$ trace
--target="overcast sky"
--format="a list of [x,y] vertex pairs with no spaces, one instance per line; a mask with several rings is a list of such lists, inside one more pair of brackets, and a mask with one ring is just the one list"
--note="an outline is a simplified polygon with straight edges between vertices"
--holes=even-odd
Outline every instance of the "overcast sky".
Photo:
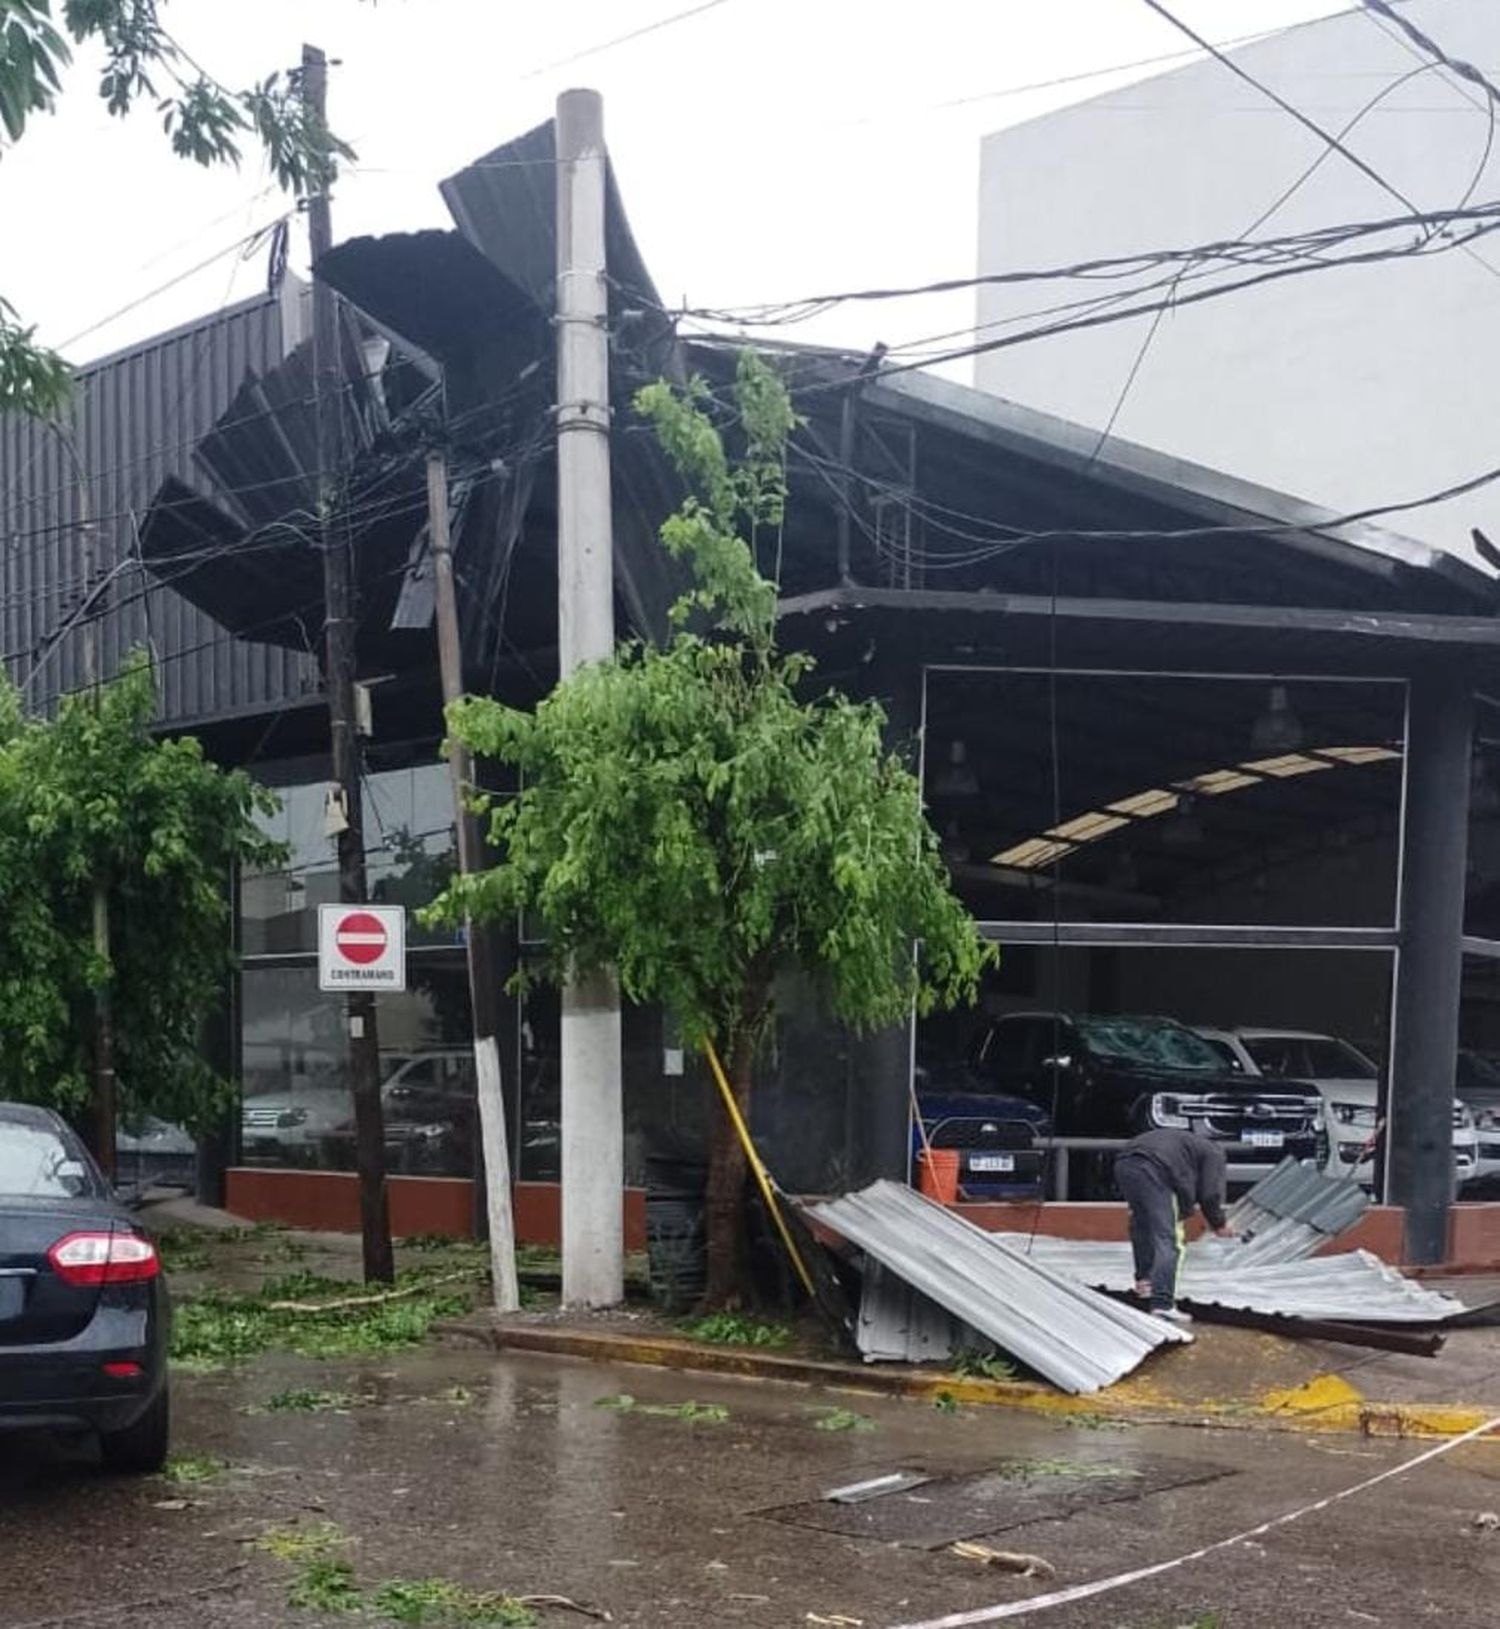
[[[1174,66],[1172,60],[1082,79],[1076,77],[1184,50],[1186,41],[1138,0],[715,0],[634,40],[591,49],[694,8],[694,0],[574,0],[566,6],[484,0],[162,0],[163,16],[191,54],[225,82],[242,85],[295,62],[307,38],[340,62],[331,75],[330,122],[360,153],[333,201],[336,237],[450,224],[436,181],[551,114],[559,90],[585,84],[604,93],[608,140],[638,241],[665,299],[718,307],[844,288],[925,282],[974,272],[979,142],[984,133]],[[97,63],[78,62],[57,116],[37,121],[0,162],[0,291],[75,361],[98,356],[255,291],[264,278],[264,252],[249,262],[223,251],[286,207],[253,158],[240,170],[201,171],[172,157],[151,111],[112,121],[93,92]],[[848,345],[907,342],[970,321],[971,297],[840,310],[798,331],[798,337]],[[1347,9],[1346,0],[1177,0],[1179,16],[1221,43]],[[215,254],[212,265],[149,299],[152,291]]]

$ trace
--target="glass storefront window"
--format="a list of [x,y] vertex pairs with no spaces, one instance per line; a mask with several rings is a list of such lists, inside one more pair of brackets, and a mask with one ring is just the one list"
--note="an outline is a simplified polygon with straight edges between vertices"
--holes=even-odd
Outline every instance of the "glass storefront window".
[[[318,905],[338,901],[338,881],[333,841],[324,831],[325,778],[286,779],[271,771],[266,777],[281,799],[281,809],[264,823],[268,834],[288,847],[288,861],[275,871],[245,875],[241,887],[241,949],[247,956],[315,951]],[[410,913],[431,901],[450,879],[456,864],[451,784],[446,766],[436,761],[372,772],[364,778],[367,869],[371,902],[406,905]],[[428,929],[408,915],[408,945],[417,946],[459,942],[453,929]]]
[[1405,718],[1405,687],[1391,682],[1005,670],[935,670],[928,673],[924,756],[925,798],[959,890],[977,917],[992,921],[1139,922],[1390,928],[1395,922]]
[[[345,1170],[354,1168],[354,1132],[343,997],[318,991],[315,966],[246,968],[242,976],[242,1159],[246,1164]],[[412,959],[407,992],[376,997],[388,1169],[394,1174],[465,1176],[472,1174],[474,1153],[474,1079],[466,970],[461,962],[429,956]]]

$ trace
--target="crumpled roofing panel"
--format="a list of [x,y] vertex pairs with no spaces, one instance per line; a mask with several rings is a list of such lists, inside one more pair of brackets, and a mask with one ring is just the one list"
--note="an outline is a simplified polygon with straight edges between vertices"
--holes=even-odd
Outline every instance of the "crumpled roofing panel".
[[1234,1259],[1241,1266],[1302,1259],[1355,1224],[1369,1207],[1370,1198],[1354,1180],[1324,1176],[1316,1167],[1287,1158],[1229,1208],[1228,1223],[1239,1235],[1247,1235]]
[[[1258,1264],[1243,1258],[1252,1247],[1229,1240],[1204,1239],[1187,1247],[1178,1284],[1179,1299],[1191,1306],[1222,1306],[1270,1315],[1361,1323],[1439,1323],[1466,1311],[1456,1298],[1426,1289],[1363,1249],[1318,1258]],[[1097,1289],[1121,1293],[1130,1290],[1135,1276],[1129,1245],[1010,1234],[1000,1236],[1016,1252],[1030,1252],[1032,1259]]]
[[[861,1192],[809,1207],[812,1216],[862,1250],[911,1289],[1069,1393],[1091,1393],[1127,1375],[1157,1346],[1191,1339],[1186,1331],[1113,1301],[1035,1258],[1031,1258],[903,1185],[888,1180],[876,1182]],[[876,1305],[868,1334],[879,1330],[889,1348],[896,1338],[887,1334],[889,1309]],[[859,1330],[863,1344],[867,1327],[863,1313]]]

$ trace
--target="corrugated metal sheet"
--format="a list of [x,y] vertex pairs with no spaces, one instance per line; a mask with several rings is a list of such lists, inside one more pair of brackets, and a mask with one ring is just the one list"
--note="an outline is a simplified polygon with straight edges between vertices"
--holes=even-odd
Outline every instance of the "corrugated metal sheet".
[[[1206,1239],[1193,1242],[1185,1253],[1178,1289],[1180,1299],[1192,1306],[1219,1306],[1312,1319],[1366,1323],[1439,1323],[1465,1312],[1463,1304],[1452,1297],[1427,1290],[1367,1251],[1349,1251],[1323,1257],[1258,1264],[1245,1259],[1252,1247],[1233,1241]],[[1002,1234],[1007,1245],[1054,1270],[1100,1290],[1123,1293],[1130,1289],[1135,1275],[1129,1245]]]
[[[158,654],[164,718],[177,722],[277,706],[316,688],[316,667],[306,655],[233,638],[173,590],[150,582],[136,563],[136,526],[164,479],[189,472],[195,445],[230,402],[249,372],[276,368],[284,354],[284,312],[280,301],[260,296],[81,369],[77,381],[73,430],[88,496],[81,508],[78,476],[59,438],[43,424],[14,417],[0,419],[0,642],[11,677],[23,685],[38,667],[27,701],[41,708],[84,682],[83,645],[77,626],[69,626],[90,590],[109,578],[98,626],[101,671],[111,673],[132,649],[150,643]],[[86,520],[91,514],[97,539],[93,575],[86,573]]]
[[1312,1254],[1330,1239],[1339,1236],[1361,1218],[1370,1204],[1369,1196],[1352,1180],[1331,1178],[1288,1157],[1233,1205],[1228,1212],[1229,1224],[1246,1239],[1239,1244],[1236,1260],[1240,1266],[1301,1259]]
[[1091,1393],[1125,1376],[1158,1346],[1190,1338],[1184,1331],[1112,1301],[1037,1260],[1030,1259],[901,1184],[880,1180],[862,1192],[810,1207],[812,1216],[859,1248],[911,1288],[1061,1388],[1072,1393]]

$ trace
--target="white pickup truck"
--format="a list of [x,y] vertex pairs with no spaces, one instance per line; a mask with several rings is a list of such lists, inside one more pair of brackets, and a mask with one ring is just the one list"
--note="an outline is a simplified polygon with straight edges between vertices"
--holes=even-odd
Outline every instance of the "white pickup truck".
[[[1368,1152],[1376,1132],[1379,1082],[1379,1066],[1350,1043],[1331,1036],[1310,1032],[1238,1027],[1233,1030],[1201,1029],[1197,1032],[1217,1047],[1233,1067],[1250,1075],[1287,1078],[1315,1085],[1324,1098],[1328,1143],[1325,1172],[1332,1176],[1352,1176],[1368,1189],[1374,1186],[1374,1167]],[[1478,1175],[1478,1141],[1474,1117],[1469,1108],[1455,1097],[1453,1107],[1454,1193]]]

